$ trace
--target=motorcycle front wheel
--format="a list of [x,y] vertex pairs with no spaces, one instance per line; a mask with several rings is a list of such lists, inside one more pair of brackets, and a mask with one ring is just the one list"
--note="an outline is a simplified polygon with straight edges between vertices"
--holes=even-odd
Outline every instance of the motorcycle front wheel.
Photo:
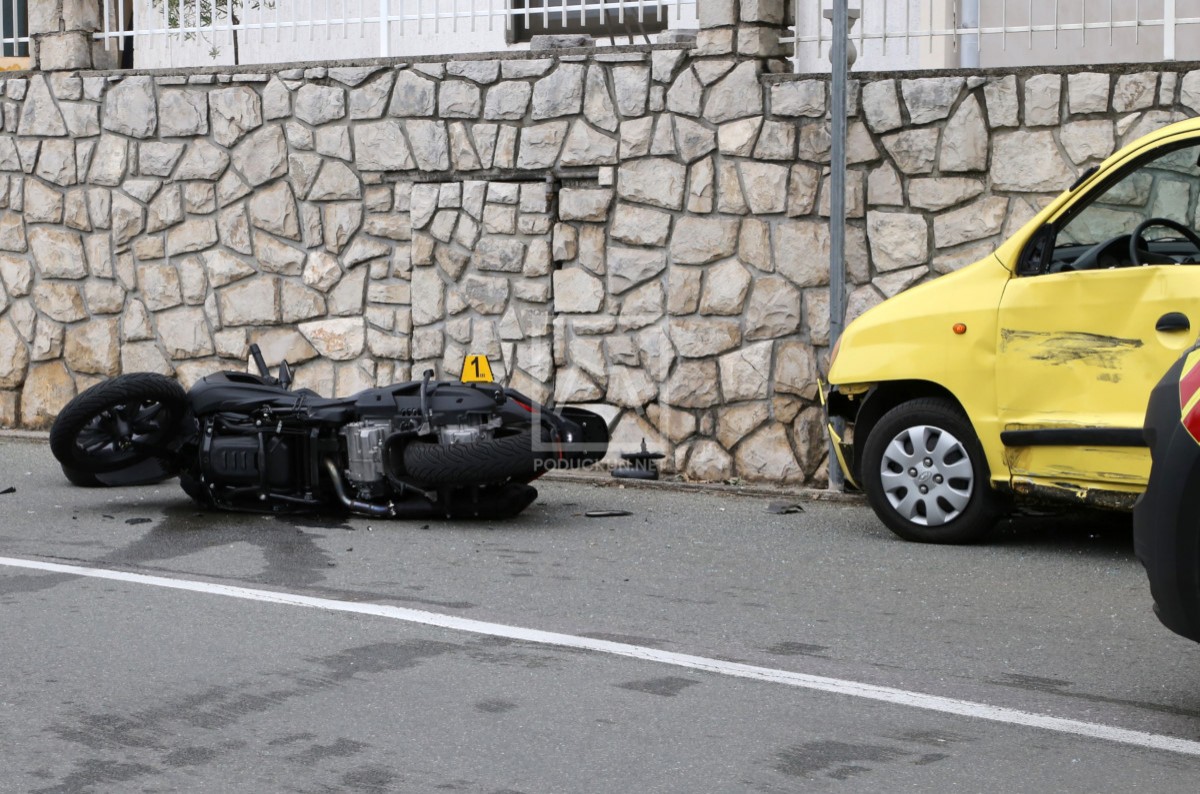
[[414,441],[403,446],[402,463],[407,478],[428,486],[459,486],[493,484],[509,481],[526,482],[540,474],[539,465],[547,456],[535,449],[531,432],[527,430],[509,436],[451,445]]
[[178,432],[186,405],[186,394],[179,384],[167,377],[153,373],[134,373],[119,376],[91,387],[70,401],[55,420],[50,432],[51,451],[63,467],[84,474],[102,474],[123,470],[153,458],[158,459],[173,474],[173,467],[169,462],[168,444]]

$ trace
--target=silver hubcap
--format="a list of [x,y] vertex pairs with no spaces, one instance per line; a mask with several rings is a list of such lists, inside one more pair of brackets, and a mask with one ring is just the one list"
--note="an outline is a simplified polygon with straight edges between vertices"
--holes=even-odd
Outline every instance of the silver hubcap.
[[974,474],[971,462],[963,445],[955,436],[938,427],[922,425],[903,430],[891,440],[884,451],[880,467],[880,474],[883,491],[892,507],[901,517],[915,524],[925,526],[939,526],[954,520],[968,504],[973,491]]

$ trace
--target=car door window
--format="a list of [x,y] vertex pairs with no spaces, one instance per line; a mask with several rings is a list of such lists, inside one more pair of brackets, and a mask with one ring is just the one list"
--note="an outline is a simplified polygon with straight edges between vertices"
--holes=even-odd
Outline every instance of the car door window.
[[1051,273],[1107,269],[1150,264],[1192,264],[1200,261],[1200,239],[1195,230],[1200,223],[1197,213],[1200,196],[1200,144],[1189,144],[1139,162],[1113,182],[1099,191],[1081,208],[1075,208],[1057,230],[1051,261],[1045,272]]

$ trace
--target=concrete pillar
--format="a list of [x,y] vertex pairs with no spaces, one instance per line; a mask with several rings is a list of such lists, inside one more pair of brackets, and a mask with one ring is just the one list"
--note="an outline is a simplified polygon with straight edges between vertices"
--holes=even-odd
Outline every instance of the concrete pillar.
[[100,0],[39,0],[29,3],[29,32],[31,40],[31,68],[49,71],[88,69],[93,67],[93,34],[100,29]]
[[786,54],[779,40],[785,19],[785,0],[698,0],[699,30],[696,49],[698,55],[737,55],[761,58],[775,58]]
[[711,55],[729,55],[735,51],[736,28],[739,16],[740,4],[738,0],[698,0],[697,7],[700,30],[697,35],[696,54],[704,56]]
[[737,33],[737,50],[739,54],[762,58],[773,58],[785,55],[784,48],[779,42],[781,31],[785,22],[785,0],[740,0],[740,12]]

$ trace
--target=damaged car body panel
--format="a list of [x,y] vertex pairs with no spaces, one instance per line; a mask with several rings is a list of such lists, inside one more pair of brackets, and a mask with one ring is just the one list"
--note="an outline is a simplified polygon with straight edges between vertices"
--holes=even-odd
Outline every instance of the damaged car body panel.
[[1069,366],[1077,362],[1110,371],[1101,374],[1097,377],[1102,380],[1111,380],[1116,378],[1122,365],[1122,356],[1143,347],[1141,339],[1127,339],[1108,335],[1071,331],[1019,330],[1001,329],[1000,352],[1026,356],[1034,361],[1056,366]]
[[1149,461],[1140,432],[1150,386],[1194,337],[1186,333],[1166,334],[1155,330],[1159,318],[1182,308],[1200,320],[1200,270],[1185,267],[1145,266],[1047,274],[1034,278],[1015,278],[1007,285],[1000,305],[1000,327],[995,374],[996,409],[1003,423],[1000,441],[1004,448],[1019,452],[1009,469],[1009,476],[1067,482],[1090,487],[1140,488],[1149,474]]
[[1195,340],[1200,317],[1200,237],[1191,226],[1200,208],[1200,119],[1168,125],[1121,150],[1058,197],[987,258],[891,298],[850,323],[835,348],[825,396],[828,416],[844,420],[846,429],[834,441],[850,479],[864,489],[877,513],[896,533],[913,540],[962,543],[982,536],[1006,503],[1000,496],[1128,509],[1145,486],[1150,464],[1141,429],[1147,397],[1158,376]]

